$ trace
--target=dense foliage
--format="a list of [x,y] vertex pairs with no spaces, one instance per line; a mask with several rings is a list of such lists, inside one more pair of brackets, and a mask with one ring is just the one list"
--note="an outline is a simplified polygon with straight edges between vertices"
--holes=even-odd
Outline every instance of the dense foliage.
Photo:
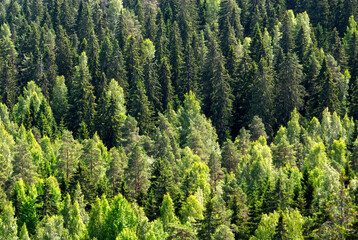
[[358,112],[358,0],[255,0],[163,0],[157,1],[123,0],[1,0],[0,5],[0,239],[153,239],[358,239],[358,149],[357,126]]

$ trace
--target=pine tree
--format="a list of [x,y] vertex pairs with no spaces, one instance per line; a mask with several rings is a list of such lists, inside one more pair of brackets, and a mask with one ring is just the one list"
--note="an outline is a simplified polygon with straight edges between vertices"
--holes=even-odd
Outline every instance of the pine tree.
[[59,77],[57,77],[56,80],[53,90],[53,95],[51,103],[51,109],[52,107],[54,117],[58,125],[62,120],[64,120],[68,110],[68,91],[67,87],[65,83],[65,80],[63,76]]
[[139,192],[142,190],[146,191],[148,189],[149,185],[148,159],[142,147],[137,143],[133,145],[131,153],[128,159],[127,177],[130,179],[129,184],[130,189],[133,197],[137,197],[139,196]]
[[198,66],[196,61],[195,50],[193,46],[194,38],[192,34],[184,46],[185,51],[184,52],[184,68],[182,82],[178,83],[180,87],[179,96],[183,96],[190,91],[194,93],[198,93]]
[[19,235],[19,240],[30,240],[30,239],[26,226],[26,224],[24,224],[21,228]]
[[59,160],[57,165],[58,173],[58,177],[60,178],[66,183],[65,186],[61,186],[62,190],[64,188],[72,176],[76,169],[81,152],[80,152],[82,147],[77,141],[73,139],[72,133],[66,130],[64,130],[62,134],[62,136],[59,142],[60,147],[59,149],[58,156]]
[[82,154],[80,158],[84,166],[89,170],[90,178],[91,183],[94,185],[100,180],[100,176],[104,176],[103,175],[105,171],[104,164],[104,160],[102,154],[101,148],[100,147],[100,143],[101,143],[96,134],[95,135],[92,139],[88,139],[84,140],[82,144],[83,146],[83,150]]
[[27,134],[25,129],[22,125],[19,130],[19,134],[16,140],[16,145],[15,150],[13,170],[13,176],[17,179],[21,178],[28,183],[32,183],[37,175],[37,167],[34,163],[31,154],[30,150],[32,146],[28,143],[27,138]]
[[101,240],[105,239],[105,237],[102,231],[104,228],[104,219],[108,209],[108,205],[106,208],[106,204],[109,204],[105,202],[108,201],[103,196],[101,200],[97,197],[92,207],[90,218],[87,227],[88,234],[90,238],[98,238],[96,239]]
[[100,96],[101,92],[101,86],[102,88],[103,84],[101,81],[101,74],[99,58],[99,51],[100,51],[97,37],[94,31],[94,29],[91,29],[90,34],[88,40],[88,45],[86,53],[88,56],[88,68],[92,77],[91,82],[94,88],[94,95],[98,97]]
[[220,3],[219,22],[218,20],[221,37],[220,35],[221,42],[221,46],[224,56],[228,57],[229,47],[232,43],[232,39],[237,39],[241,40],[243,36],[243,28],[241,24],[240,17],[241,11],[236,2],[231,0],[225,0]]
[[232,107],[232,95],[230,85],[231,79],[224,65],[224,58],[214,37],[214,35],[209,33],[210,37],[208,43],[208,55],[206,61],[206,72],[203,76],[208,79],[208,83],[204,87],[205,94],[202,94],[206,97],[205,101],[206,105],[206,109],[207,115],[212,116],[213,124],[216,128],[218,135],[220,144],[228,137],[230,127]]

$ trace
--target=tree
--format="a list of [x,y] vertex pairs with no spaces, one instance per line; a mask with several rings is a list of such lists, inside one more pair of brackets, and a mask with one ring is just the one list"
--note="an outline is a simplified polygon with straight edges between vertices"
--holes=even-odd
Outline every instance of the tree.
[[118,191],[119,193],[120,185],[124,178],[124,169],[126,168],[127,162],[127,157],[123,148],[115,149],[117,148],[112,148],[110,151],[110,159],[109,168],[107,171],[107,176],[112,186],[112,190],[113,196],[117,195]]
[[[95,237],[100,240],[105,239],[105,235],[100,231],[104,229],[104,220],[107,209],[108,210],[105,206],[105,202],[101,202],[103,201],[100,198],[96,197],[96,201],[92,204],[92,208],[90,218],[87,227],[88,234],[90,238],[95,238]],[[107,199],[103,198],[104,201],[107,201],[105,200]]]
[[[241,24],[240,18],[241,10],[238,6],[236,2],[231,0],[225,0],[227,1],[222,1],[220,4],[219,19],[219,29],[223,29],[220,32],[221,46],[224,56],[227,57],[229,51],[229,47],[232,43],[230,37],[241,40],[243,36],[243,28]],[[230,36],[231,27],[233,32],[233,36]]]
[[12,174],[13,168],[14,155],[12,154],[16,148],[14,139],[13,139],[12,135],[8,133],[5,129],[4,125],[0,117],[0,171],[0,186],[4,188],[4,185]]
[[0,48],[1,52],[0,57],[1,61],[0,68],[2,72],[0,76],[1,83],[0,88],[0,92],[2,96],[2,101],[7,104],[10,108],[14,106],[18,90],[17,76],[18,72],[17,67],[17,58],[18,54],[13,43],[9,26],[6,24],[2,24],[0,31],[0,43],[1,47]]
[[279,69],[278,76],[278,82],[276,86],[277,91],[276,96],[276,105],[278,124],[281,125],[285,123],[289,120],[289,115],[295,108],[299,111],[303,107],[304,103],[303,96],[304,98],[305,92],[304,88],[302,85],[303,77],[302,66],[299,61],[295,53],[290,52],[281,64],[278,68]]
[[30,240],[30,239],[26,226],[26,224],[24,224],[21,228],[19,235],[19,240]]
[[37,197],[36,201],[39,205],[38,209],[42,217],[56,215],[59,211],[60,210],[60,206],[61,192],[57,181],[56,178],[51,176],[44,181],[42,192],[39,192],[39,194]]
[[91,82],[91,76],[88,69],[87,62],[87,57],[85,51],[80,55],[79,64],[76,68],[74,78],[72,82],[69,101],[70,105],[69,111],[74,113],[69,116],[70,124],[69,126],[71,130],[76,132],[78,135],[78,130],[81,123],[84,122],[88,126],[91,132],[95,113],[96,105],[95,101],[96,97],[94,95],[93,91],[93,87],[90,82]]
[[58,77],[57,76],[54,86],[53,91],[53,95],[51,103],[51,109],[52,107],[54,117],[57,123],[59,123],[64,120],[68,110],[68,91],[67,87],[65,83],[65,78],[62,76]]
[[212,237],[218,227],[221,223],[221,219],[216,208],[215,207],[212,196],[211,196],[205,206],[204,217],[203,219],[199,221],[200,225],[200,227],[198,233],[198,237],[201,239],[212,239]]
[[57,156],[59,159],[57,167],[59,171],[59,176],[63,178],[67,183],[71,177],[74,172],[77,165],[79,156],[80,158],[82,146],[75,140],[73,138],[72,133],[66,130],[62,133],[62,137],[59,142],[59,147],[60,145],[59,151]]
[[261,136],[267,139],[268,137],[266,133],[265,126],[262,121],[262,119],[258,116],[254,116],[250,125],[249,125],[251,136],[251,140],[254,141],[258,140]]
[[143,42],[142,47],[144,62],[144,84],[146,92],[148,99],[152,104],[156,113],[163,110],[162,106],[163,106],[162,102],[163,96],[161,88],[161,84],[158,76],[157,65],[158,64],[155,60],[155,48],[152,42],[148,38]]
[[163,102],[163,110],[169,109],[168,108],[172,102],[173,98],[173,92],[174,92],[171,80],[171,74],[172,76],[171,69],[169,63],[169,61],[167,57],[163,57],[160,62],[161,62],[158,73],[159,77],[159,83],[161,84],[163,93],[162,104]]
[[144,85],[143,76],[143,68],[142,68],[138,53],[137,41],[132,37],[130,37],[127,49],[127,66],[128,80],[130,88],[129,95],[129,114],[136,118],[141,132],[147,134],[153,129],[153,124],[152,117],[153,113],[152,111],[152,107],[148,99]]
[[164,231],[167,231],[169,227],[169,225],[177,222],[178,220],[176,216],[175,215],[174,209],[174,205],[172,200],[169,194],[167,194],[165,195],[160,208],[160,217],[163,223]]
[[[251,95],[251,99],[249,113],[248,115],[252,117],[258,115],[263,121],[267,130],[269,136],[272,134],[272,128],[274,123],[274,119],[271,113],[273,110],[273,98],[274,76],[274,71],[272,67],[268,61],[262,58],[259,63],[258,67],[258,71],[256,72],[252,88],[250,89]],[[252,135],[254,133],[251,131]]]
[[269,239],[273,238],[276,232],[276,226],[278,222],[280,215],[278,212],[274,211],[273,213],[267,214],[269,215],[264,214],[260,223],[258,227],[255,232],[255,236],[250,239],[256,240],[254,239]]
[[186,199],[186,200],[183,205],[180,212],[181,214],[181,219],[183,223],[190,222],[194,222],[198,220],[202,220],[204,218],[203,214],[204,208],[199,202],[195,196],[191,195]]
[[56,44],[56,63],[58,67],[58,73],[60,76],[64,75],[66,82],[67,80],[66,85],[69,86],[71,82],[73,73],[73,64],[71,50],[71,45],[70,41],[66,32],[61,25],[59,28],[57,35]]
[[293,146],[289,142],[287,138],[287,131],[285,127],[281,127],[277,133],[277,134],[271,147],[273,152],[273,161],[277,168],[283,167],[287,165],[294,167],[296,164],[295,152]]
[[17,238],[17,228],[16,221],[14,217],[14,209],[12,206],[11,202],[10,202],[6,204],[2,212],[0,220],[0,239],[4,239],[3,240],[7,239],[12,240],[16,240]]
[[328,68],[326,57],[323,61],[321,69],[316,81],[317,83],[315,87],[315,92],[310,101],[310,111],[313,116],[321,116],[321,114],[325,108],[328,108],[330,112],[337,112],[339,115],[341,112],[341,104],[338,98],[338,89],[336,84],[333,79],[331,70]]
[[35,238],[40,240],[53,239],[64,239],[69,238],[69,235],[68,230],[63,227],[63,223],[64,221],[62,217],[60,216],[46,216],[43,220],[36,233]]
[[239,163],[240,159],[240,156],[238,151],[236,147],[232,141],[228,139],[227,142],[224,143],[222,150],[222,166],[226,169],[228,173],[235,172]]
[[95,185],[104,175],[105,174],[105,170],[104,163],[105,165],[103,154],[104,156],[104,149],[101,148],[102,142],[99,140],[98,135],[95,134],[93,138],[94,139],[87,139],[83,141],[83,150],[82,154],[80,158],[82,162],[84,167],[85,167],[89,170],[90,178],[91,183]]
[[127,176],[129,180],[128,182],[130,189],[132,193],[132,196],[137,198],[141,190],[145,192],[148,189],[149,185],[148,158],[139,143],[135,143],[132,148],[131,153],[128,159],[128,161]]
[[85,39],[89,39],[91,34],[91,30],[93,29],[93,25],[94,25],[93,21],[91,8],[87,2],[81,0],[80,2],[80,6],[79,6],[76,24],[78,35],[79,40],[82,41],[85,37]]
[[[27,133],[24,127],[22,125],[19,130],[18,136],[16,140],[16,145],[14,159],[13,171],[13,175],[15,179],[19,179],[21,178],[28,183],[32,183],[34,181],[34,177],[37,175],[36,170],[37,172],[37,167],[34,163],[34,161],[33,157],[35,157],[36,156],[31,156],[31,144],[29,144],[26,138],[27,138]],[[36,145],[35,145],[33,150],[36,151]]]
[[77,201],[75,201],[72,207],[71,214],[70,222],[69,227],[69,233],[73,238],[74,239],[81,239],[85,234],[85,226],[80,215],[80,207]]
[[119,21],[120,16],[123,9],[123,4],[121,0],[111,0],[110,2],[109,0],[108,15],[108,19],[110,23],[110,27],[113,31],[115,28],[115,27]]
[[204,88],[209,95],[207,101],[207,106],[209,115],[213,119],[213,124],[216,128],[218,135],[220,143],[223,143],[226,138],[228,137],[230,129],[230,125],[232,114],[232,95],[230,85],[231,79],[224,65],[224,58],[221,52],[217,43],[212,35],[209,39],[208,46],[208,51],[206,67],[207,71],[206,76],[209,80],[208,88]]
[[213,236],[214,239],[217,240],[233,240],[235,239],[234,235],[229,227],[225,225],[220,225],[216,230]]
[[115,237],[125,229],[132,231],[137,227],[138,219],[135,213],[132,209],[130,204],[120,194],[115,197],[107,214],[106,214],[104,222],[105,222],[104,229],[105,235],[105,239],[112,239]]
[[[171,44],[169,45],[170,59],[170,64],[172,67],[172,76],[171,81],[173,86],[174,92],[174,93],[179,94],[180,92],[180,84],[184,81],[182,80],[183,74],[183,69],[184,65],[183,52],[182,39],[180,33],[179,27],[176,21],[174,21],[171,33],[170,34],[170,40]],[[183,96],[179,96],[180,99]]]
[[157,205],[161,205],[165,194],[174,193],[174,187],[172,182],[173,180],[173,174],[170,167],[169,162],[165,159],[158,158],[153,164],[153,168],[150,181],[152,182],[148,190],[148,192],[153,195],[150,195],[147,200],[146,211],[149,220],[153,220],[157,218],[161,212],[159,206]]
[[104,90],[103,95],[98,106],[98,111],[96,115],[96,128],[101,138],[104,142],[106,146],[110,147],[119,145],[121,136],[121,132],[120,130],[124,123],[126,116],[126,110],[125,103],[124,94],[123,90],[114,79],[112,79],[107,89]]

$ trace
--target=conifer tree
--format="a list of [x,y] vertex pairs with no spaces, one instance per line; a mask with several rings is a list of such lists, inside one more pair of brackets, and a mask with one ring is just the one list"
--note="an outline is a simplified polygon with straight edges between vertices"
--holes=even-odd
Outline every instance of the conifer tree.
[[252,88],[250,89],[251,93],[251,100],[249,112],[249,116],[258,115],[263,121],[269,135],[272,133],[272,129],[274,122],[273,116],[270,114],[273,110],[273,99],[274,75],[274,71],[272,67],[268,61],[264,59],[261,59],[258,66],[258,70],[255,76],[255,79]]
[[163,93],[162,104],[163,102],[163,110],[165,110],[169,107],[172,102],[173,98],[173,88],[171,80],[171,69],[169,64],[169,60],[165,57],[161,59],[161,64],[160,64],[158,73],[159,77],[159,82],[161,85]]
[[69,227],[69,234],[75,239],[81,239],[85,234],[85,226],[80,215],[80,207],[77,201],[75,201],[72,207],[71,211],[71,215]]
[[169,45],[170,57],[170,64],[172,67],[172,76],[171,81],[174,89],[174,93],[178,94],[179,93],[180,83],[182,83],[183,71],[184,64],[183,53],[182,39],[180,34],[180,30],[176,21],[173,23],[172,30],[170,36],[170,40],[171,44]]
[[158,63],[155,59],[154,48],[155,48],[153,44],[150,40],[146,39],[147,40],[143,41],[142,47],[144,62],[144,83],[149,102],[151,102],[153,106],[156,113],[162,111],[162,107],[163,105],[162,101],[163,97],[162,92],[161,85],[158,72]]
[[84,39],[90,39],[91,31],[93,28],[93,21],[91,8],[88,2],[81,0],[78,12],[76,23],[76,28],[78,33],[78,37],[81,42]]
[[68,84],[71,83],[73,71],[73,64],[71,54],[71,45],[70,41],[66,32],[61,25],[59,28],[56,41],[56,63],[58,67],[58,74],[64,76],[66,81],[66,85],[70,85]]
[[304,103],[303,98],[305,93],[302,85],[303,77],[302,66],[299,61],[295,53],[290,52],[284,59],[278,68],[278,78],[276,88],[276,105],[278,124],[281,125],[285,123],[289,120],[289,114],[295,109],[299,110],[302,109]]
[[106,146],[110,147],[114,146],[118,146],[120,142],[121,134],[120,128],[123,126],[126,116],[126,110],[123,90],[113,78],[107,89],[105,89],[102,97],[100,100],[97,114],[96,115],[96,128],[101,138],[104,142]]
[[310,111],[313,116],[320,116],[325,108],[328,108],[330,112],[334,112],[341,113],[340,103],[338,97],[338,89],[335,82],[333,80],[332,73],[329,67],[328,68],[326,57],[323,61],[321,69],[316,81],[317,83],[315,87],[315,92],[311,99],[310,104]]
[[108,74],[107,72],[106,74],[107,78],[112,79],[112,78],[116,80],[123,89],[126,97],[127,97],[128,93],[128,87],[127,74],[125,66],[124,58],[123,57],[122,52],[118,44],[117,40],[115,40],[113,46],[113,55],[111,56],[111,60],[109,64]]
[[222,158],[222,166],[226,169],[228,173],[233,172],[235,172],[240,160],[239,154],[235,146],[231,140],[227,140],[227,142],[225,142],[223,146]]
[[153,164],[153,170],[151,176],[152,176],[150,180],[151,184],[148,191],[153,195],[148,197],[146,209],[147,215],[150,220],[153,220],[160,216],[160,211],[159,207],[162,203],[164,195],[168,193],[174,193],[174,188],[172,183],[173,179],[173,174],[170,168],[169,164],[167,160],[163,160],[159,158]]
[[143,190],[144,192],[148,189],[149,185],[148,159],[146,158],[148,158],[144,152],[143,148],[140,146],[141,145],[137,143],[133,145],[131,153],[128,159],[127,177],[130,179],[129,184],[130,189],[133,197],[138,197],[140,191]]
[[200,220],[200,228],[198,232],[198,237],[201,239],[211,239],[217,228],[221,223],[221,219],[215,206],[213,201],[213,197],[211,196],[205,206],[204,217],[204,219]]
[[18,78],[17,62],[17,58],[18,54],[13,43],[9,26],[6,24],[2,24],[0,32],[0,48],[1,52],[0,57],[1,62],[0,67],[2,73],[0,74],[1,86],[0,90],[2,97],[2,101],[7,104],[10,108],[15,105],[15,99],[17,95],[18,89],[17,76]]
[[3,239],[16,240],[17,238],[17,228],[16,221],[14,217],[14,209],[11,203],[12,202],[10,202],[6,204],[2,212],[0,220],[0,238]]
[[87,57],[85,52],[83,52],[80,57],[78,66],[76,66],[76,71],[71,85],[70,98],[70,108],[69,111],[73,112],[69,118],[71,124],[69,125],[70,129],[77,132],[81,123],[84,122],[92,131],[93,120],[94,120],[96,104],[95,101],[96,97],[94,95],[93,91],[93,87],[91,84],[91,76],[88,69],[87,62]]
[[172,200],[169,194],[165,194],[164,197],[163,201],[160,208],[160,217],[163,223],[164,231],[168,231],[167,230],[169,227],[169,225],[174,223],[178,221],[177,217],[175,215],[174,209],[174,205]]

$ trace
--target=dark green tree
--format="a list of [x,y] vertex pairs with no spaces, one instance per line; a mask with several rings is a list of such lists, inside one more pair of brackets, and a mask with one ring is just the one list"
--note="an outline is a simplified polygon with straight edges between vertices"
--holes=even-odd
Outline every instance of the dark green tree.
[[94,95],[93,91],[93,87],[91,84],[91,76],[88,69],[87,62],[87,57],[85,51],[80,55],[79,64],[76,68],[74,78],[71,85],[70,96],[69,100],[70,106],[69,111],[73,113],[69,117],[70,122],[69,126],[72,131],[77,132],[81,123],[84,122],[89,128],[91,132],[92,126],[94,122],[96,104],[95,101],[96,97]]
[[282,62],[279,66],[278,69],[276,89],[276,101],[276,116],[278,120],[278,125],[282,125],[289,121],[290,113],[296,108],[298,111],[301,110],[304,104],[304,99],[303,99],[305,92],[304,88],[302,84],[303,78],[302,66],[299,62],[297,55],[294,53],[289,52]]

